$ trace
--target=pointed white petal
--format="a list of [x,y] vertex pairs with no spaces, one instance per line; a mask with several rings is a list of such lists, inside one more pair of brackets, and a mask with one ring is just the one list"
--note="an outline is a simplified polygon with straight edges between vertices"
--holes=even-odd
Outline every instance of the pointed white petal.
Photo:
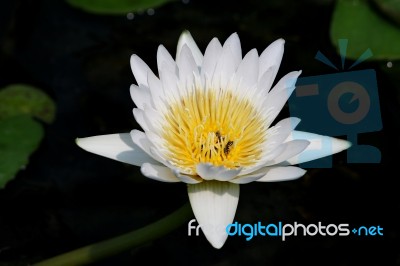
[[193,84],[193,75],[194,73],[197,77],[199,75],[198,70],[198,68],[191,52],[188,46],[186,44],[182,47],[180,56],[178,59],[177,63],[179,71],[179,79],[187,89],[187,85],[189,85]]
[[134,54],[135,55],[132,55],[130,59],[131,69],[136,80],[138,85],[143,85],[147,87],[148,87],[147,78],[147,74],[148,72],[152,72],[150,68],[148,66],[141,58]]
[[278,145],[282,144],[288,137],[296,126],[300,123],[300,119],[295,117],[291,117],[280,120],[276,125],[272,127],[267,130],[267,139],[266,144],[267,148],[271,151],[275,149]]
[[293,130],[298,124],[300,121],[300,119],[294,117],[290,117],[284,119],[280,121],[274,126],[268,129],[267,134],[267,139],[265,143],[261,144],[261,147],[264,152],[261,160],[256,164],[249,167],[243,168],[239,175],[245,175],[250,174],[257,170],[273,163],[274,159],[278,157],[285,152],[286,146],[285,141]]
[[265,151],[264,154],[260,160],[260,161],[253,165],[248,167],[246,167],[240,172],[239,176],[251,174],[260,169],[261,169],[267,165],[270,161],[279,156],[283,153],[286,147],[285,145],[281,144],[271,150],[269,146],[264,144],[263,146]]
[[255,87],[258,81],[258,71],[259,65],[258,54],[256,49],[253,49],[247,53],[239,65],[237,70],[236,73],[236,77],[237,81],[235,82],[240,82],[240,87],[242,91],[246,91],[250,89],[251,88]]
[[180,96],[178,88],[178,78],[176,74],[171,70],[165,66],[161,69],[160,76],[160,78],[166,98],[167,101],[176,101],[180,99]]
[[250,183],[256,181],[261,178],[266,174],[268,168],[264,167],[250,174],[239,176],[229,181],[229,182],[237,184],[245,184]]
[[196,166],[196,168],[197,174],[206,180],[213,180],[226,181],[230,180],[235,177],[240,173],[241,169],[242,168],[234,169],[230,169],[226,168],[223,166],[214,166],[210,163],[201,163]]
[[135,85],[132,84],[130,88],[130,94],[133,101],[138,108],[143,109],[145,104],[153,106],[151,95],[149,90],[145,87],[139,87]]
[[177,73],[177,68],[176,64],[174,60],[170,54],[163,45],[161,45],[158,47],[157,54],[157,63],[159,76],[162,68],[165,67],[171,70],[172,72]]
[[301,70],[299,71],[294,71],[290,72],[280,79],[270,92],[270,93],[283,91],[287,91],[290,97],[291,92],[290,92],[291,88],[295,86],[297,79],[301,74],[302,72]]
[[144,110],[138,108],[134,108],[133,110],[133,114],[136,121],[141,127],[145,132],[147,132],[151,130],[151,125],[148,125],[145,119],[144,114]]
[[268,115],[270,123],[272,123],[276,117],[280,112],[295,88],[295,84],[299,75],[301,74],[301,71],[295,71],[289,73],[282,78],[272,89],[268,95],[264,105],[269,109]]
[[154,104],[151,105],[147,104],[147,106],[149,106],[157,110],[161,110],[161,111],[165,110],[165,106],[163,101],[165,98],[165,96],[163,88],[161,81],[157,78],[153,72],[148,72],[148,78],[147,76],[149,87],[149,88]]
[[265,166],[269,166],[278,164],[287,160],[299,154],[306,149],[310,142],[306,140],[294,140],[281,144],[285,147],[283,152],[276,157],[272,160],[268,162]]
[[188,184],[195,184],[199,183],[203,181],[200,177],[191,175],[184,174],[179,172],[180,171],[176,170],[177,169],[173,170],[174,175],[181,181]]
[[276,74],[276,67],[272,66],[263,73],[261,77],[259,77],[258,84],[258,90],[260,94],[262,92],[263,95],[267,95],[271,88]]
[[138,108],[134,108],[133,110],[133,114],[136,121],[142,128],[146,133],[147,134],[148,132],[159,133],[160,131],[161,124],[162,120],[160,113],[155,110],[151,107],[147,105],[145,105],[143,110]]
[[197,65],[197,66],[201,66],[203,58],[203,56],[200,50],[194,40],[189,31],[184,31],[180,36],[179,41],[178,39],[177,52],[176,59],[177,63],[180,59],[179,59],[182,48],[185,44],[188,46],[192,53],[194,58]]
[[143,175],[147,177],[158,181],[167,182],[180,182],[180,180],[172,173],[171,169],[168,168],[164,166],[149,164],[151,163],[144,163],[141,167],[141,171]]
[[213,39],[209,44],[206,49],[203,62],[201,69],[201,75],[203,79],[207,73],[207,77],[212,77],[214,73],[217,63],[222,52],[222,46],[218,40],[217,38],[213,38]]
[[[164,165],[171,169],[173,169],[173,166],[168,162],[163,153],[161,153],[159,149],[153,146],[151,147],[150,148],[150,152],[151,156]],[[149,138],[149,141],[151,141],[151,138]],[[160,144],[155,144],[158,145]]]
[[284,45],[285,41],[282,39],[278,39],[272,43],[262,52],[260,56],[260,62],[259,75],[260,79],[264,73],[271,67],[273,67],[273,71],[271,76],[272,82],[275,78],[278,70],[280,66],[284,51]]
[[239,37],[237,33],[234,33],[230,35],[223,45],[224,49],[228,49],[231,51],[234,58],[234,62],[236,65],[237,66],[240,62],[242,59],[242,54],[241,45]]
[[144,110],[144,118],[146,122],[150,127],[149,127],[153,133],[159,134],[162,130],[163,117],[162,116],[159,112],[151,107],[152,106],[145,105]]
[[288,164],[298,164],[314,160],[337,153],[344,150],[350,148],[351,144],[349,141],[339,139],[327,136],[320,135],[307,132],[297,131],[293,131],[287,140],[296,140],[300,139],[309,141],[310,145],[301,153],[287,160]]
[[155,143],[150,142],[150,141],[145,133],[141,131],[135,129],[130,132],[131,138],[135,145],[136,145],[141,149],[149,156],[153,158],[154,160],[160,162],[157,164],[161,164],[164,163],[164,160],[162,160],[157,156],[154,155],[151,151],[154,144]]
[[267,167],[267,171],[265,175],[256,181],[261,182],[271,182],[284,181],[293,180],[302,177],[305,173],[307,171],[298,167],[290,166],[273,166],[271,167]]
[[230,80],[233,76],[239,64],[242,59],[241,54],[241,50],[240,41],[238,35],[235,33],[228,38],[224,44],[222,49],[222,53],[216,66],[214,74],[212,83],[215,88],[225,88]]
[[87,151],[112,159],[126,163],[134,165],[139,166],[147,162],[158,164],[158,162],[153,159],[135,144],[133,142],[129,133],[122,133],[118,134],[103,135],[84,138],[79,138],[75,140],[78,146]]
[[228,236],[226,232],[226,226],[233,222],[239,198],[239,185],[228,182],[212,181],[204,181],[201,183],[193,185],[188,185],[188,190],[189,198],[195,217],[207,239],[213,247],[218,249],[223,246]]

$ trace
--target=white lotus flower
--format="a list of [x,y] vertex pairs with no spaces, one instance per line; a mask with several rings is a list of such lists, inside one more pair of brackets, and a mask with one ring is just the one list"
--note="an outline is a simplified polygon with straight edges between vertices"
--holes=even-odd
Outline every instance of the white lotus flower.
[[[90,152],[123,162],[141,167],[141,172],[146,177],[165,182],[184,182],[188,184],[189,199],[195,216],[209,242],[216,248],[221,248],[227,239],[227,234],[224,229],[234,218],[239,198],[239,185],[255,181],[270,182],[296,179],[304,175],[305,170],[292,165],[334,154],[350,147],[350,142],[329,137],[293,130],[300,121],[296,118],[286,118],[271,126],[295,87],[295,81],[302,71],[295,71],[286,75],[271,89],[282,59],[284,48],[284,39],[277,40],[267,47],[259,56],[256,49],[250,50],[243,59],[239,37],[236,33],[232,34],[222,46],[216,37],[208,45],[203,56],[189,32],[183,32],[178,43],[176,61],[161,44],[157,51],[158,78],[136,54],[131,57],[131,67],[138,85],[132,85],[130,89],[131,96],[137,108],[133,109],[134,117],[144,131],[134,130],[128,133],[97,136],[78,139],[77,144],[82,148]],[[320,149],[320,143],[330,143],[329,148]]]

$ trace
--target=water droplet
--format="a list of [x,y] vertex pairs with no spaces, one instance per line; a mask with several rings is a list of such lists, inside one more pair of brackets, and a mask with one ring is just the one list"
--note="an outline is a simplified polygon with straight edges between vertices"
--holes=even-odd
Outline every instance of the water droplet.
[[128,13],[127,16],[128,21],[129,20],[133,20],[134,18],[134,14],[132,13]]
[[389,61],[388,63],[387,61],[387,66],[388,68],[392,68],[393,64],[393,63]]
[[152,10],[151,8],[147,10],[147,14],[151,16],[154,15],[155,12],[153,8]]

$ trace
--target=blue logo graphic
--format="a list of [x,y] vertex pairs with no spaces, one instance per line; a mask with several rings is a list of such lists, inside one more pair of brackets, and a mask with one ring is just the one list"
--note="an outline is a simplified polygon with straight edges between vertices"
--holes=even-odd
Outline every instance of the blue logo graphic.
[[[381,153],[376,147],[369,145],[358,145],[358,134],[372,132],[380,131],[382,127],[377,83],[375,70],[371,69],[351,71],[345,71],[345,58],[348,41],[341,38],[339,41],[339,49],[341,57],[341,68],[342,72],[337,73],[299,78],[296,84],[296,90],[289,100],[289,108],[291,116],[302,118],[302,121],[295,130],[312,132],[318,134],[332,136],[347,136],[347,140],[352,141],[352,147],[347,152],[347,163],[379,163],[381,159]],[[332,156],[323,158],[299,165],[304,168],[328,168],[332,167]],[[347,69],[349,70],[363,61],[372,56],[372,51],[368,49]],[[333,68],[339,70],[332,62],[319,51],[314,58]],[[330,151],[332,143],[320,143],[319,149]],[[309,153],[316,152],[310,149]],[[303,156],[310,156],[305,153]]]

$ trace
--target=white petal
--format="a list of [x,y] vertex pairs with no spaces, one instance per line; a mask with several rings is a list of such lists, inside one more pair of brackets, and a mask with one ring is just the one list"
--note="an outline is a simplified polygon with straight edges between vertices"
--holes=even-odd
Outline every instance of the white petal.
[[231,51],[234,58],[234,62],[237,66],[239,64],[242,59],[242,54],[241,45],[239,37],[237,33],[234,33],[230,35],[223,45],[224,49],[226,48],[230,50]]
[[164,163],[164,160],[160,160],[160,158],[159,157],[154,155],[151,151],[154,144],[155,143],[150,142],[146,134],[143,132],[135,129],[130,132],[131,138],[135,145],[136,145],[145,152],[146,152],[146,154],[153,158],[155,160],[161,163]]
[[148,132],[146,132],[146,136],[148,139],[151,144],[152,142],[152,146],[150,148],[150,153],[153,153],[152,149],[160,151],[160,147],[161,149],[163,146],[164,140],[158,135],[151,131]]
[[139,87],[135,85],[132,84],[130,88],[130,94],[133,101],[138,108],[143,109],[145,104],[149,105],[153,105],[151,95],[149,90],[145,87]]
[[253,49],[247,53],[243,59],[238,67],[236,74],[237,83],[238,82],[240,82],[240,88],[244,91],[248,90],[251,88],[255,87],[258,81],[258,71],[259,65],[258,54],[256,49]]
[[222,46],[218,40],[217,38],[213,38],[213,39],[209,44],[206,49],[203,62],[201,69],[201,75],[203,79],[207,73],[207,77],[212,77],[214,73],[217,63],[221,55],[222,51]]
[[137,122],[142,128],[146,133],[151,132],[157,133],[160,132],[160,127],[162,119],[160,113],[159,113],[151,107],[147,105],[145,105],[144,110],[137,108],[133,108],[133,113],[134,117]]
[[294,71],[286,75],[279,81],[277,85],[275,85],[268,95],[264,105],[269,109],[268,114],[269,120],[271,124],[280,112],[295,88],[295,85],[297,78],[301,73],[301,71]]
[[181,181],[188,184],[195,184],[199,183],[203,181],[200,177],[191,175],[183,174],[181,173],[177,170],[173,170],[174,175]]
[[295,86],[297,79],[301,74],[302,72],[301,70],[299,71],[294,71],[290,72],[280,79],[276,85],[273,88],[270,93],[283,91],[287,91],[290,97],[291,91],[290,93],[291,88]]
[[172,173],[171,169],[168,168],[164,166],[149,164],[151,163],[144,163],[141,167],[141,171],[143,175],[147,177],[158,181],[167,182],[180,182],[180,180]]
[[141,58],[134,54],[134,55],[131,56],[130,60],[131,68],[136,80],[138,85],[143,85],[147,87],[148,87],[147,78],[147,73],[150,72],[151,72],[151,70],[148,66]]
[[300,139],[309,141],[310,145],[300,154],[287,160],[288,164],[298,164],[314,160],[337,153],[344,150],[348,149],[352,144],[348,141],[339,139],[327,136],[320,135],[307,132],[297,131],[293,131],[287,140],[293,140]]
[[245,184],[250,183],[256,181],[261,178],[265,175],[267,171],[266,167],[264,167],[250,174],[239,176],[229,181],[229,182],[237,184]]
[[165,96],[163,88],[161,81],[157,78],[153,72],[148,72],[148,79],[149,89],[151,93],[152,99],[154,103],[155,104],[149,105],[147,103],[147,106],[151,106],[153,108],[157,110],[161,110],[161,111],[165,110],[165,106],[163,101],[165,98]]
[[198,70],[198,68],[191,52],[188,46],[186,44],[182,47],[180,56],[178,61],[177,62],[178,67],[179,71],[179,78],[182,83],[183,83],[184,87],[190,86],[193,82],[193,75],[194,73],[197,77],[199,75]]
[[281,144],[276,147],[272,149],[266,145],[265,144],[261,147],[266,147],[262,149],[265,150],[265,151],[262,157],[258,162],[251,166],[243,168],[239,175],[241,175],[239,176],[251,174],[258,170],[263,168],[264,167],[271,161],[275,158],[279,156],[283,153],[286,147],[285,145]]
[[189,198],[195,217],[207,239],[213,247],[218,249],[223,246],[228,236],[226,232],[226,227],[233,222],[239,198],[239,185],[228,182],[212,181],[205,181],[201,183],[193,185],[188,185],[188,190]]
[[278,164],[287,160],[299,154],[306,149],[310,142],[306,140],[294,140],[281,144],[285,146],[285,147],[283,152],[265,165],[266,166],[268,166]]
[[158,73],[160,74],[162,68],[165,67],[171,70],[172,72],[177,73],[177,68],[176,64],[174,60],[170,54],[163,45],[161,45],[158,47],[157,54],[157,59]]
[[145,105],[144,112],[144,118],[146,122],[149,126],[150,130],[154,133],[158,133],[162,132],[162,128],[163,118],[161,114],[156,110],[151,107],[152,106]]
[[271,88],[274,80],[274,75],[276,75],[276,67],[273,66],[271,67],[263,73],[261,77],[259,77],[258,86],[258,91],[263,93],[263,95],[267,95]]
[[299,118],[291,117],[280,120],[276,125],[272,127],[267,130],[267,138],[266,145],[268,148],[268,150],[273,150],[279,145],[283,143],[288,137],[296,126],[301,122]]
[[134,165],[139,166],[147,162],[157,164],[159,163],[153,159],[135,144],[133,142],[129,133],[122,133],[118,134],[103,135],[84,138],[79,138],[75,140],[78,146],[87,151],[112,159],[126,163]]
[[170,69],[166,67],[162,67],[160,74],[160,77],[166,98],[166,100],[170,102],[173,101],[177,102],[180,98],[180,96],[178,88],[178,79],[175,73],[170,70]]
[[197,174],[206,180],[213,180],[226,181],[230,180],[235,177],[240,173],[241,169],[242,168],[234,169],[230,169],[226,168],[223,166],[214,166],[210,163],[201,163],[196,166],[196,168]]
[[284,51],[284,45],[285,41],[282,39],[278,39],[272,43],[262,52],[260,56],[260,62],[259,75],[260,79],[264,73],[271,67],[273,67],[273,71],[271,76],[272,82],[275,78],[278,70],[280,66]]
[[228,83],[233,76],[241,60],[242,60],[241,55],[240,41],[238,35],[234,32],[226,41],[222,49],[222,53],[217,64],[214,74],[212,83],[215,88],[223,88],[227,87]]
[[295,179],[299,178],[305,174],[306,170],[302,169],[298,167],[290,166],[276,166],[274,167],[268,167],[266,174],[262,177],[255,181],[262,182],[269,182],[286,181]]
[[201,66],[203,58],[203,56],[200,50],[194,40],[189,31],[184,31],[180,36],[179,40],[178,41],[177,50],[176,61],[178,62],[182,48],[185,44],[188,46],[192,53],[194,58],[197,65],[197,66]]
[[[152,157],[153,157],[158,161],[162,163],[164,165],[171,169],[173,169],[173,167],[167,160],[164,154],[160,152],[159,148],[152,146],[150,149],[150,153]],[[151,138],[149,138],[149,141],[151,141]],[[155,144],[158,145],[160,144]],[[152,135],[151,133],[150,135]]]
[[133,114],[136,121],[141,127],[145,132],[151,131],[150,130],[151,125],[148,125],[146,121],[144,116],[144,112],[143,110],[138,108],[134,108],[133,110]]
[[285,145],[282,145],[290,134],[300,121],[300,119],[294,117],[290,117],[284,119],[280,121],[274,126],[268,129],[267,132],[266,142],[261,144],[261,149],[264,151],[261,160],[257,164],[247,167],[243,168],[239,175],[246,175],[252,173],[265,166],[269,165],[274,162],[274,159],[278,157],[285,151],[286,147]]

